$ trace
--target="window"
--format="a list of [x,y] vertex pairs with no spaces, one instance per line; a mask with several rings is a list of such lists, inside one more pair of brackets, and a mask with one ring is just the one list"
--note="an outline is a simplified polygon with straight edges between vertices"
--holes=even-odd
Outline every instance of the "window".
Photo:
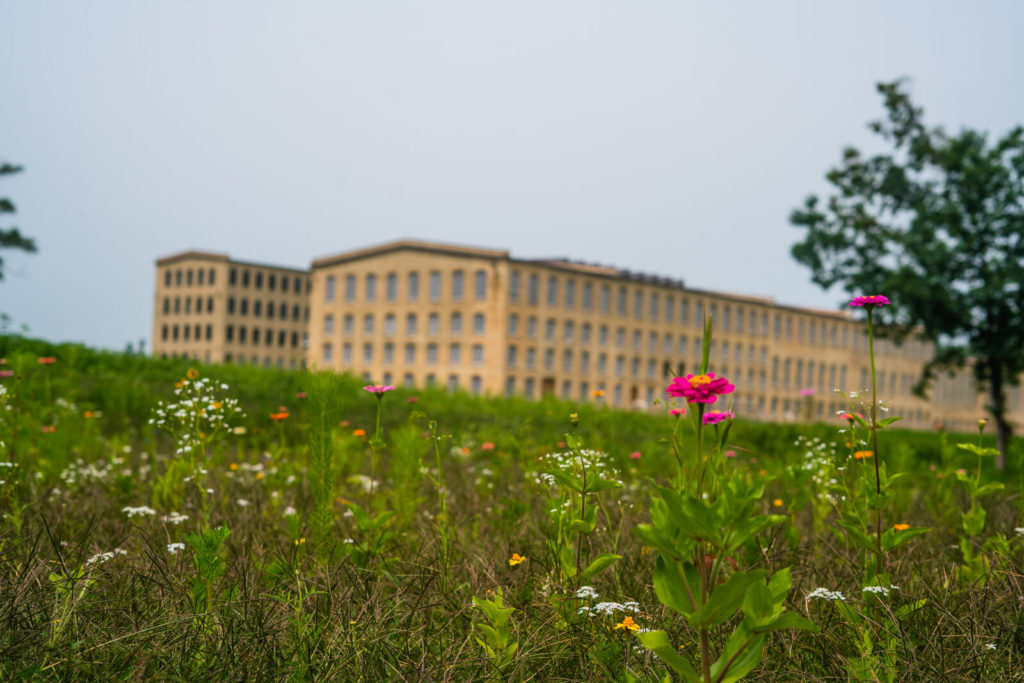
[[528,369],[533,369],[535,365],[536,353],[536,349],[532,347],[528,347],[526,351],[525,360],[525,367]]
[[332,356],[333,352],[331,343],[324,343],[322,353],[322,362],[327,363],[332,363]]
[[477,270],[474,274],[474,293],[475,299],[479,301],[486,300],[487,292],[487,273],[483,270]]
[[547,279],[547,306],[557,306],[557,301],[558,283],[556,278],[552,276]]
[[[227,325],[225,329],[225,340],[228,342],[233,342],[234,338],[234,325]],[[165,331],[166,331],[166,326],[164,327]],[[166,334],[164,336],[166,339]]]
[[253,303],[253,315],[256,317],[260,317],[262,313],[262,302],[259,300],[255,300]]
[[[276,275],[272,273],[268,275],[268,290],[273,292],[276,288]],[[200,278],[200,285],[201,283],[201,276]]]
[[586,282],[583,287],[582,306],[583,310],[588,311],[592,310],[593,287],[592,283]]
[[324,335],[327,336],[334,334],[334,319],[333,315],[327,314],[324,319]]
[[643,301],[643,292],[637,289],[634,294],[633,312],[636,319],[642,318],[644,306]]
[[464,294],[464,271],[460,270],[455,270],[452,274],[452,299],[455,301],[462,301]]
[[534,378],[530,377],[525,379],[524,386],[524,395],[529,398],[533,398],[535,391],[535,382]]
[[242,287],[245,288],[249,287],[250,283],[250,271],[246,269],[242,271]]
[[389,365],[394,362],[394,345],[389,342],[384,344],[383,353],[383,363]]
[[513,270],[510,275],[509,286],[509,299],[511,303],[518,303],[520,298],[520,289],[521,281],[520,283],[521,275],[519,270]]
[[373,345],[370,343],[364,343],[363,348],[363,359],[365,363],[373,363]]
[[274,318],[274,311],[275,309],[273,301],[268,301],[266,307],[266,316],[269,320]]
[[371,302],[376,300],[376,294],[377,278],[376,274],[371,273],[366,275],[365,280],[365,301]]
[[507,358],[506,363],[509,368],[514,368],[516,364],[517,360],[517,347],[514,345],[509,345],[507,349]]
[[649,299],[649,316],[652,321],[657,321],[658,319],[660,307],[660,301],[658,293],[651,293]]
[[625,344],[625,328],[619,327],[616,331],[616,348],[623,348]]
[[565,372],[572,372],[573,353],[570,349],[563,350],[562,359],[562,370]]
[[[240,344],[245,344],[247,340],[247,328],[240,325],[238,329],[238,340]],[[177,338],[177,326],[174,327],[175,332],[174,337]]]
[[537,319],[533,316],[532,316],[527,319],[527,336],[531,338],[536,338]]
[[576,284],[575,280],[568,280],[565,285],[565,306],[570,309],[575,308]]
[[483,364],[484,360],[484,349],[483,345],[479,344],[475,344],[472,348],[472,360],[473,364],[478,365]]
[[601,353],[598,357],[598,361],[597,368],[600,375],[606,374],[607,370],[607,354]]
[[411,343],[407,343],[405,346],[405,363],[408,365],[414,365],[416,360],[416,348],[415,344]]
[[458,375],[450,374],[448,380],[448,391],[453,392],[457,391],[459,387],[459,380]]
[[243,297],[240,301],[240,307],[239,311],[240,315],[244,316],[248,315],[248,300]]
[[185,299],[185,313],[187,314],[191,313],[192,303],[192,302],[191,298],[187,297]]
[[406,317],[406,335],[414,335],[417,333],[418,321],[416,313],[409,313]]
[[[281,281],[281,291],[286,294],[289,290],[289,285],[290,279],[286,276],[282,276]],[[211,273],[212,276],[212,270]],[[211,283],[212,285],[212,280]]]
[[165,272],[165,276],[164,281],[165,287],[170,287],[172,282],[172,271],[168,268]]
[[375,323],[374,314],[365,314],[363,326],[364,334],[372,334],[374,331]]
[[554,364],[555,352],[553,348],[546,348],[544,356],[544,368],[547,370],[553,370]]
[[582,351],[580,359],[580,372],[585,373],[589,372],[590,368],[590,353],[587,351]]
[[627,300],[627,293],[625,287],[620,287],[617,292],[617,314],[621,316],[626,316]]
[[429,292],[431,301],[440,301],[441,297],[441,273],[438,271],[431,271],[429,277]]
[[396,273],[389,273],[386,277],[386,298],[388,302],[395,302],[397,299],[397,287],[398,277]]
[[[170,301],[169,297],[164,297],[163,302],[163,314],[169,314],[170,310]],[[231,301],[233,302],[233,298]]]
[[343,344],[342,351],[342,360],[344,365],[351,365],[352,361],[352,345],[347,342]]
[[485,333],[485,315],[482,313],[476,313],[473,317],[473,333],[479,335]]
[[255,275],[255,289],[262,289],[263,283],[263,273],[258,271]]
[[197,284],[201,286],[204,284],[205,271],[203,269],[199,269],[196,274],[197,276]]
[[514,336],[518,334],[519,318],[517,314],[513,313],[509,315],[508,322],[508,333],[510,336]]
[[599,327],[599,332],[598,343],[601,347],[607,345],[609,336],[609,329],[606,324]]
[[429,335],[435,336],[440,333],[440,329],[439,314],[435,312],[428,315],[428,327],[427,331]]
[[[169,334],[169,329],[167,325],[162,325],[162,332],[161,337],[163,341],[167,341]],[[231,326],[228,326],[229,330]],[[227,340],[230,341],[230,339]]]
[[545,333],[545,339],[549,341],[554,340],[556,332],[556,320],[552,318],[548,318],[546,322]]
[[385,329],[384,331],[386,336],[394,336],[396,332],[396,316],[392,313],[388,313],[385,318]]
[[175,297],[174,302],[174,313],[177,314],[181,312],[181,302],[180,297]]
[[452,365],[456,365],[460,364],[461,360],[461,348],[460,344],[456,343],[452,343],[449,347],[449,363]]
[[565,321],[563,328],[563,338],[565,342],[570,343],[573,341],[575,330],[573,321]]
[[455,335],[461,334],[462,330],[462,316],[460,312],[456,312],[451,315],[450,322],[450,334]]
[[346,335],[352,335],[354,332],[354,316],[351,314],[345,314],[343,318],[343,333]]
[[182,271],[183,270],[179,269],[175,271],[175,286],[180,287],[182,284]]
[[606,285],[602,285],[600,292],[600,310],[602,313],[606,313],[610,312],[610,287]]
[[530,274],[528,281],[528,305],[537,305],[539,297],[539,277],[535,274]]
[[407,298],[409,302],[418,301],[419,291],[419,276],[418,272],[409,272],[407,280]]
[[508,377],[506,381],[506,388],[505,390],[507,398],[513,396],[515,392],[515,377]]
[[590,323],[584,323],[581,328],[581,341],[583,344],[587,344],[591,343],[592,327]]
[[471,378],[471,393],[477,395],[482,392],[482,378],[478,375],[473,375]]
[[345,300],[351,302],[356,299],[356,276],[351,274],[346,276],[345,281]]
[[[284,303],[280,303],[279,308],[279,317],[283,320],[287,320],[287,305]],[[212,302],[208,307],[208,311],[212,311]]]
[[633,331],[633,335],[632,344],[634,350],[640,350],[642,343],[642,334],[641,330],[637,329]]

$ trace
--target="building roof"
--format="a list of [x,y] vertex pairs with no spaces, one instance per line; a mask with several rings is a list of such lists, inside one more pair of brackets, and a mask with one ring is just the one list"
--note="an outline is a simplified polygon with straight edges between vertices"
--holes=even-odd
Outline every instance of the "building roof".
[[383,244],[344,252],[314,260],[312,265],[314,269],[386,254],[399,251],[415,251],[434,254],[443,255],[497,259],[509,259],[509,252],[505,250],[498,250],[467,246],[407,239],[403,239]]
[[226,262],[230,260],[228,254],[224,253],[199,250],[187,250],[156,259],[157,266],[167,265],[183,261],[194,260],[200,260],[220,262]]

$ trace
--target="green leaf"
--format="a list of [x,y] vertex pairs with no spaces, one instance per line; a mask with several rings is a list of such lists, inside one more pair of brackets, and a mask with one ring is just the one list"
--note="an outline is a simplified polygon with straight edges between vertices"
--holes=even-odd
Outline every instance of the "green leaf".
[[578,450],[583,447],[583,442],[581,437],[577,433],[571,432],[565,434],[565,438],[566,444],[570,449],[574,450]]
[[871,539],[861,528],[858,524],[847,520],[838,520],[837,524],[843,528],[856,543],[866,550],[872,552],[876,552],[875,540]]
[[767,572],[763,570],[755,570],[748,572],[737,572],[731,575],[725,583],[715,587],[705,604],[688,618],[690,625],[698,628],[710,626],[727,621],[740,606],[744,598],[748,586],[755,581],[763,580]]
[[602,572],[616,562],[621,559],[621,555],[611,554],[601,554],[594,559],[581,573],[581,581],[587,581],[592,577]]
[[606,490],[621,488],[623,486],[618,482],[613,480],[597,478],[596,477],[592,479],[588,478],[587,485],[585,491],[587,493],[594,493]]
[[762,657],[766,634],[753,634],[741,624],[736,629],[730,636],[719,658],[711,665],[711,679],[717,683],[732,683],[739,680],[757,666]]
[[891,416],[878,421],[878,427],[883,428],[895,422],[904,419],[900,416]]
[[785,629],[794,629],[803,630],[811,632],[820,632],[820,627],[809,619],[793,612],[785,612],[769,623],[765,625],[758,626],[755,630],[760,632],[764,632]]
[[679,563],[667,559],[660,554],[656,561],[653,577],[653,581],[657,597],[664,605],[685,617],[691,616],[697,607],[693,604],[700,592],[699,576],[696,583],[688,581],[686,568]]
[[892,528],[883,533],[882,540],[883,551],[888,551],[900,546],[916,537],[928,532],[931,529],[923,527],[913,527],[900,531]]
[[678,549],[669,537],[651,524],[640,524],[633,528],[634,535],[645,545],[657,550],[664,556],[677,560],[681,560],[685,555],[682,551]]
[[558,484],[577,492],[582,491],[582,482],[578,479],[559,469],[552,469],[547,472],[555,479]]
[[689,683],[698,683],[702,680],[688,660],[679,655],[668,639],[667,634],[661,630],[638,633],[635,637],[647,648],[653,651],[682,678]]

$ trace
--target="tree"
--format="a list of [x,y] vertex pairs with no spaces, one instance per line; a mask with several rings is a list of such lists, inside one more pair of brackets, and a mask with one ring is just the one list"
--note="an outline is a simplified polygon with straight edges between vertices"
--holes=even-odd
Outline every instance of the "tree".
[[[14,248],[33,253],[37,250],[33,239],[23,236],[16,227],[6,229],[0,228],[0,249]],[[0,162],[0,177],[20,172],[22,167]],[[16,209],[12,201],[6,198],[0,197],[0,214],[14,213]],[[0,256],[0,281],[3,281],[3,260]]]
[[803,207],[792,212],[790,222],[808,232],[792,249],[793,258],[812,269],[812,280],[826,289],[838,283],[850,294],[885,294],[895,306],[879,309],[889,327],[883,330],[898,342],[913,332],[934,343],[934,357],[926,364],[915,390],[923,396],[937,371],[971,366],[980,389],[987,391],[987,408],[996,423],[1000,454],[996,465],[1002,470],[1013,429],[1006,419],[1006,387],[1017,384],[1024,362],[1024,129],[1018,126],[990,145],[987,133],[966,129],[953,136],[938,128],[929,129],[922,123],[923,111],[913,105],[901,81],[877,84],[887,113],[887,119],[870,123],[868,128],[881,137],[892,152],[866,157],[854,148],[844,149],[840,164],[825,175],[834,190],[824,207],[815,195],[807,198]]

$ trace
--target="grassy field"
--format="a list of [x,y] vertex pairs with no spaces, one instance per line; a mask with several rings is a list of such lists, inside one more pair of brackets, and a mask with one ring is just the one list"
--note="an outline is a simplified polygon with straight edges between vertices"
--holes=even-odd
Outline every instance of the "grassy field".
[[353,377],[234,366],[204,366],[3,336],[0,340],[0,513],[0,677],[4,680],[624,680],[857,680],[1024,681],[1024,531],[1019,442],[1013,445],[1009,472],[993,473],[988,433],[958,435],[878,429],[878,452],[872,447],[870,411],[853,398],[855,416],[826,424],[774,425],[708,415],[729,405],[727,393],[707,405],[674,398],[653,415],[616,411],[600,404],[477,398],[435,390],[369,392]]

